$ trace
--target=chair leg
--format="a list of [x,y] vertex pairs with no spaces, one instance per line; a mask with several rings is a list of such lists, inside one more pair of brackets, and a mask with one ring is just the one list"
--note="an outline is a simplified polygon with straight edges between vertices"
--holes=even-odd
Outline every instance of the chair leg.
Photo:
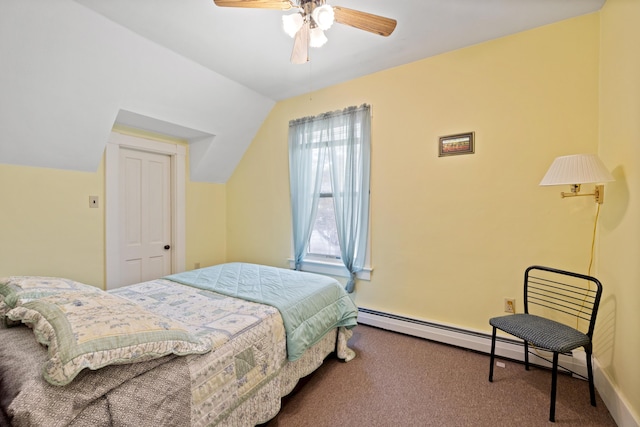
[[596,402],[594,382],[593,373],[592,360],[592,356],[591,345],[585,347],[588,376],[591,405],[596,407]]
[[529,352],[528,341],[526,340],[524,340],[524,352],[525,368],[528,372],[529,368]]
[[553,359],[552,378],[552,382],[550,402],[550,412],[549,421],[555,422],[555,405],[556,401],[557,379],[557,375],[558,361],[559,353],[554,351]]
[[493,380],[494,361],[495,355],[496,332],[496,327],[493,327],[492,337],[491,350],[490,363],[489,382],[492,382]]

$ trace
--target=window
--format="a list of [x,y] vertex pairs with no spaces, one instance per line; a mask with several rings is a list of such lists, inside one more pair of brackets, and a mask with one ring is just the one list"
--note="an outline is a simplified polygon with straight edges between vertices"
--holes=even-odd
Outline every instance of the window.
[[[364,105],[360,107],[350,107],[344,110],[291,121],[289,125],[289,154],[291,201],[293,225],[293,266],[298,269],[348,276],[347,290],[352,290],[357,273],[359,277],[370,272],[368,258],[370,154],[370,106]],[[342,274],[334,269],[339,268]]]
[[329,162],[325,162],[322,172],[322,180],[316,214],[305,258],[312,257],[341,260],[341,255],[334,206],[333,192],[331,182]]

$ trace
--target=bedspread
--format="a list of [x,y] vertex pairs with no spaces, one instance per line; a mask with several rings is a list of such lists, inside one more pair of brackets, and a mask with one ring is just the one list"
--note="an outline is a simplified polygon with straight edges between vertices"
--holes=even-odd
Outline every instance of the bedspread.
[[214,350],[204,355],[184,356],[189,366],[191,386],[191,426],[214,424],[224,417],[259,387],[276,375],[285,362],[285,334],[280,314],[276,308],[226,296],[208,291],[182,285],[168,280],[159,279],[152,281],[117,289],[111,292],[135,302],[150,310],[181,321],[196,335],[209,337],[214,344]]
[[15,426],[47,427],[70,426],[196,426],[216,424],[279,372],[286,360],[286,339],[281,317],[276,308],[182,285],[168,280],[159,279],[113,290],[112,293],[135,302],[152,311],[181,321],[196,335],[208,337],[214,344],[214,350],[204,355],[170,356],[146,362],[109,366],[94,371],[83,370],[71,384],[63,387],[54,386],[43,380],[41,367],[46,357],[46,348],[37,343],[30,329],[20,326],[2,330],[4,341],[0,353],[1,394],[13,393],[2,403]]
[[357,309],[340,283],[330,277],[268,266],[244,263],[228,263],[166,276],[170,280],[223,294],[277,307],[282,317],[287,337],[287,354],[290,361],[298,359],[305,350],[317,342],[330,330],[337,327],[356,327]]

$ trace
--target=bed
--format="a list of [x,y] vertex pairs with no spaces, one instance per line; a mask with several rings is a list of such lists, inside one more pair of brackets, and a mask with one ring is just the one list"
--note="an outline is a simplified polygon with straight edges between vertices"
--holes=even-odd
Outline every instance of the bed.
[[357,319],[357,309],[339,282],[325,276],[253,264],[229,263],[174,275],[105,292],[67,279],[35,277],[13,277],[0,279],[0,317],[4,324],[0,332],[0,425],[28,426],[250,426],[266,422],[278,413],[282,397],[291,392],[299,380],[319,367],[327,356],[333,353],[339,358],[349,362],[356,354],[346,345]]

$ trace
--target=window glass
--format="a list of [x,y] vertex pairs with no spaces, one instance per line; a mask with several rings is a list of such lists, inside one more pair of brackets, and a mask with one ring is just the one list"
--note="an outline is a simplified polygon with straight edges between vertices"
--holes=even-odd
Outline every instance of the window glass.
[[323,170],[318,208],[312,232],[309,241],[309,246],[307,252],[310,255],[326,257],[334,259],[339,259],[341,258],[334,207],[330,171],[330,163],[327,158],[323,166]]
[[333,197],[330,195],[327,196],[321,195],[318,205],[318,210],[312,233],[309,242],[308,254],[313,255],[318,255],[338,259],[341,257],[337,231],[333,201]]

